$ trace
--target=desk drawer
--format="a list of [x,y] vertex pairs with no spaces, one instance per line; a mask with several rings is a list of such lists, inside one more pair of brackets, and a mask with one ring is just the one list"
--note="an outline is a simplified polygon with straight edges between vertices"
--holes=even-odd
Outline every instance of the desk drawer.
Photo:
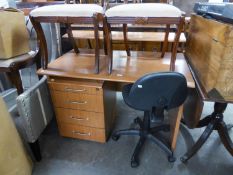
[[54,106],[56,107],[74,109],[78,109],[87,111],[100,112],[104,112],[103,107],[103,96],[92,95],[86,94],[72,93],[68,93],[60,91],[51,91],[53,102]]
[[105,142],[106,140],[105,134],[105,130],[104,129],[100,129],[88,127],[83,126],[79,125],[63,124],[59,124],[59,130],[61,135],[67,137],[77,138],[87,140],[89,140],[101,142]]
[[56,114],[57,120],[61,123],[73,124],[77,124],[85,126],[100,128],[104,128],[104,113],[91,112],[85,111],[68,109],[60,108],[56,108]]
[[75,82],[77,83],[67,83],[62,81],[62,82],[57,81],[53,80],[54,81],[50,81],[52,80],[48,81],[49,86],[50,90],[57,91],[61,91],[69,93],[89,94],[94,95],[102,95],[102,83],[96,84],[98,83],[94,83],[97,85],[93,86],[95,85],[92,86],[93,83],[89,85],[87,84],[81,83]]

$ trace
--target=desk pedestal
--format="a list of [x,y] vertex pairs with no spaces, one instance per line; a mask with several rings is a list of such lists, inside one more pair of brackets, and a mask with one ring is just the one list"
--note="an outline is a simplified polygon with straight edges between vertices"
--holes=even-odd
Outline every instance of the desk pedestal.
[[67,137],[89,140],[100,142],[104,142],[107,140],[115,118],[114,112],[116,99],[115,85],[113,83],[101,81],[66,78],[50,77],[48,81],[49,86],[55,110],[60,135]]

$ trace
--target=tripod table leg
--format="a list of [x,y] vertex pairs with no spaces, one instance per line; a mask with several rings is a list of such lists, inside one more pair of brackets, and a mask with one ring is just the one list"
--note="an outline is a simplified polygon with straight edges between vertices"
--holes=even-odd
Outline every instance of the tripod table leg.
[[206,141],[212,132],[215,128],[216,124],[218,121],[218,119],[213,119],[207,126],[206,128],[198,140],[190,150],[183,155],[180,159],[183,163],[185,163],[199,150]]
[[227,126],[224,121],[222,121],[218,123],[217,128],[220,138],[225,147],[233,157],[233,143],[229,135]]

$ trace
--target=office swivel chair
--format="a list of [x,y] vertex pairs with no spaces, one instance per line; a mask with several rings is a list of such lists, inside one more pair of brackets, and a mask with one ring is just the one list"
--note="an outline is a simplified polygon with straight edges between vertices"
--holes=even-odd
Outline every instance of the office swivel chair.
[[[137,110],[144,111],[144,116],[143,120],[137,118],[133,121],[140,126],[140,129],[130,129],[115,131],[112,136],[112,140],[118,140],[121,135],[133,135],[140,136],[139,142],[138,142],[131,159],[131,167],[136,167],[139,165],[139,161],[138,157],[141,149],[146,139],[150,140],[156,144],[163,150],[168,154],[168,162],[174,162],[175,160],[170,144],[165,143],[164,138],[160,138],[158,134],[158,136],[155,135],[160,131],[169,131],[170,127],[168,124],[164,124],[164,110],[169,110],[178,107],[183,104],[186,98],[187,94],[187,85],[185,77],[182,74],[174,72],[162,72],[160,73],[155,73],[149,74],[144,76],[138,80],[133,84],[129,84],[124,86],[122,92],[125,103],[129,106]],[[160,124],[155,127],[151,127],[152,121]]]

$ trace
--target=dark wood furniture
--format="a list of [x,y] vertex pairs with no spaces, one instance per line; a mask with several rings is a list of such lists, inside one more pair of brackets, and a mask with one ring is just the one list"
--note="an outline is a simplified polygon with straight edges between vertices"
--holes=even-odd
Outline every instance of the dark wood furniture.
[[[72,14],[69,17],[70,13],[67,9],[66,12],[67,14],[62,13],[60,16],[53,15],[49,15],[51,12],[54,13],[54,9],[59,11],[59,7],[63,10],[62,6],[51,6],[52,9],[46,9],[45,12],[35,12],[37,9],[33,11],[34,12],[30,14],[30,18],[33,25],[34,26],[38,36],[38,44],[40,45],[41,51],[42,61],[42,65],[43,69],[47,69],[48,59],[47,45],[46,43],[45,36],[42,29],[41,25],[41,21],[46,23],[51,22],[56,23],[54,22],[66,24],[66,26],[68,37],[73,47],[76,54],[79,54],[79,50],[75,40],[74,41],[71,25],[74,24],[90,24],[94,25],[95,47],[95,53],[94,51],[95,59],[95,63],[94,71],[95,73],[99,73],[99,59],[100,55],[99,50],[99,25],[103,18],[102,14],[94,11],[93,12],[94,15],[88,16],[82,16],[82,12],[81,11],[81,16],[79,16],[79,10],[75,9],[78,11],[72,13],[76,13],[77,13],[75,16]],[[79,8],[93,8],[88,5],[90,4],[86,4],[85,3],[86,7],[83,6]],[[33,13],[35,13],[38,15],[33,15]]]
[[[109,63],[108,70],[109,74],[111,74],[113,65],[112,56],[113,47],[112,46],[112,35],[111,33],[112,29],[112,25],[116,25],[122,24],[123,26],[123,36],[125,45],[125,49],[127,53],[127,56],[130,56],[130,52],[128,42],[128,36],[127,32],[128,28],[127,26],[130,24],[137,25],[165,25],[165,30],[164,41],[162,51],[160,58],[163,58],[164,54],[167,49],[169,32],[170,32],[170,27],[171,25],[175,25],[177,26],[175,31],[175,37],[173,45],[171,58],[170,69],[171,70],[173,71],[175,67],[175,62],[176,58],[177,48],[179,41],[180,35],[183,28],[184,20],[184,16],[183,18],[181,11],[179,16],[175,16],[177,15],[176,13],[174,16],[166,16],[164,12],[164,18],[163,16],[162,18],[160,13],[157,18],[156,12],[153,16],[150,11],[148,9],[148,13],[142,9],[146,9],[145,4],[137,4],[137,9],[141,9],[141,12],[137,11],[132,11],[132,9],[136,7],[131,7],[131,5],[136,5],[136,4],[127,4],[124,9],[119,9],[119,14],[115,14],[117,10],[113,10],[114,8],[118,8],[119,6],[113,8],[106,11],[105,16],[105,21],[106,25],[104,25],[105,29],[106,36],[105,38],[106,40],[109,59]],[[165,10],[167,5],[169,7],[169,5],[164,4],[164,6],[160,8],[165,8],[164,11]],[[156,3],[153,3],[154,7],[157,8]],[[136,14],[146,13],[141,16]],[[171,9],[173,10],[177,13],[176,9]],[[130,14],[131,12],[131,15],[128,14],[128,10]],[[126,16],[122,15],[123,14],[127,14]],[[170,6],[171,7],[175,8],[176,7]]]
[[40,52],[38,51],[31,51],[25,54],[8,59],[0,60],[0,72],[2,72],[6,73],[12,84],[16,87],[18,94],[21,94],[23,91],[22,81],[21,79],[19,70],[27,67],[35,63],[36,63],[37,68],[38,70],[41,66],[40,61]]
[[[181,158],[181,162],[187,162],[203,145],[214,130],[217,130],[221,140],[225,147],[233,157],[233,143],[227,131],[233,126],[225,125],[223,112],[226,108],[228,103],[233,103],[232,83],[231,79],[232,75],[231,70],[233,61],[232,54],[229,50],[231,44],[232,38],[230,37],[232,33],[232,25],[219,22],[210,19],[206,19],[200,16],[193,15],[190,22],[189,37],[187,43],[187,47],[185,55],[187,61],[196,84],[196,90],[191,91],[192,97],[187,100],[184,112],[184,123],[190,128],[207,127],[195,144]],[[213,113],[200,120],[202,109],[205,101],[215,102]]]

